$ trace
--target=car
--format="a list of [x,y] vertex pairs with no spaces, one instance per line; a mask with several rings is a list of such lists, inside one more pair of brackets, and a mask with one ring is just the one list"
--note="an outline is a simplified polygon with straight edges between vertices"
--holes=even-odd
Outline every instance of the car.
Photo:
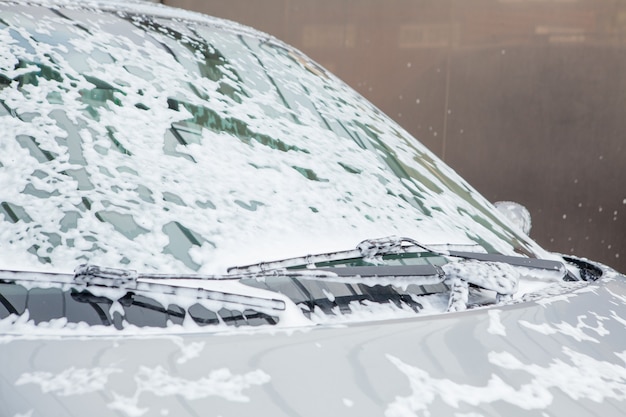
[[622,416],[626,407],[626,276],[589,259],[552,253],[529,238],[530,216],[516,203],[490,203],[416,139],[336,77],[297,50],[268,35],[229,21],[142,1],[0,0],[0,416],[391,416]]

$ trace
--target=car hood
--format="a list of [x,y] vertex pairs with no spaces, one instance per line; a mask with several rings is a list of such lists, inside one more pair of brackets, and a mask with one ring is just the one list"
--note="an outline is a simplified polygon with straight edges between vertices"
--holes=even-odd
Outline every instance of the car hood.
[[436,316],[349,325],[192,335],[116,337],[54,337],[7,335],[0,337],[0,387],[3,394],[3,415],[56,415],[79,416],[92,414],[125,416],[202,415],[208,410],[217,415],[270,415],[274,416],[365,415],[391,416],[432,415],[532,416],[544,412],[551,416],[621,416],[626,398],[626,342],[622,334],[626,319],[616,306],[626,302],[626,286],[623,277],[615,275],[592,283],[576,282],[547,291],[543,298],[525,303]]
[[408,236],[428,244],[468,244],[483,252],[549,257],[537,244],[509,224],[481,195],[409,134],[340,81],[299,52],[263,34],[224,21],[154,6],[131,4],[113,11],[87,3],[75,6],[67,2],[0,3],[2,50],[0,77],[0,121],[3,130],[0,145],[0,266],[5,269],[70,271],[83,262],[147,271],[221,273],[229,266],[352,247],[367,238],[395,235]]

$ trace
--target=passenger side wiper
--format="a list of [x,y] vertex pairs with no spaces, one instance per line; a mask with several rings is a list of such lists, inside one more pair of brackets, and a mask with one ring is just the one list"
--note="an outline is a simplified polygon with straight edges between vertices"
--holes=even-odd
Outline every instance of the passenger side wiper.
[[440,256],[457,258],[461,259],[503,263],[518,267],[522,267],[557,272],[565,274],[566,270],[564,265],[559,261],[504,255],[451,250],[439,250],[410,238],[392,236],[384,238],[365,240],[358,244],[356,249],[284,259],[276,261],[264,262],[242,266],[236,266],[228,268],[228,273],[246,273],[265,272],[280,269],[306,266],[311,267],[318,263],[345,261],[358,258],[378,263],[377,258],[386,255],[409,253],[413,253],[417,250]]
[[[369,277],[397,279],[403,277],[409,277],[414,284],[423,285],[445,283],[450,287],[449,311],[458,311],[467,308],[470,285],[495,292],[497,302],[511,299],[518,289],[518,283],[524,269],[548,272],[544,274],[530,274],[542,278],[572,280],[562,262],[506,255],[435,249],[409,238],[401,237],[389,237],[380,239],[371,239],[363,241],[352,250],[290,258],[282,260],[229,268],[228,273],[268,275],[273,273],[290,276],[297,275],[301,278],[309,277],[316,279],[322,279],[319,272],[326,271],[340,277],[348,277],[346,282],[361,281]],[[456,258],[456,262],[446,262],[443,266],[427,265],[405,265],[399,266],[383,265],[360,267],[347,266],[339,267],[317,267],[318,263],[325,264],[357,261],[362,260],[375,264],[382,264],[382,256],[421,252],[437,255],[449,260]]]

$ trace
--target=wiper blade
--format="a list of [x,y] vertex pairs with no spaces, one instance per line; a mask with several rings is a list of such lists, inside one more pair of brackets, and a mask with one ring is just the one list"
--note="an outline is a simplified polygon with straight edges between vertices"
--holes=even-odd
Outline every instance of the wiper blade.
[[102,286],[132,290],[140,290],[191,297],[241,305],[254,308],[262,308],[282,311],[286,309],[285,301],[275,299],[270,299],[248,295],[220,291],[202,288],[196,288],[166,283],[159,283],[144,280],[156,280],[189,278],[198,279],[195,275],[159,275],[139,274],[133,270],[101,267],[96,265],[81,265],[75,269],[74,280],[79,284]]
[[442,283],[445,279],[445,273],[441,267],[433,265],[387,265],[383,266],[330,267],[308,269],[281,269],[238,275],[242,278],[252,278],[261,279],[276,276],[295,278],[303,280],[330,281],[349,284],[351,283],[371,285],[405,284],[434,285]]
[[106,286],[131,284],[138,280],[187,280],[214,281],[239,279],[234,275],[213,275],[168,273],[170,274],[140,273],[134,270],[117,268],[106,267],[90,264],[83,264],[74,269],[74,280],[79,283],[84,279],[90,284],[97,284],[100,282]]
[[402,244],[403,238],[393,238],[388,238],[364,240],[355,249],[342,251],[288,258],[276,261],[263,262],[259,263],[242,266],[235,266],[227,269],[227,273],[257,273],[298,266],[309,265],[315,265],[316,263],[329,262],[353,259],[357,258],[368,259],[383,255],[395,253],[402,253],[403,249]]
[[[326,267],[314,269],[310,271],[326,271],[341,276],[382,277],[413,277],[436,276],[443,277],[444,273],[441,267],[433,265],[395,265],[391,266],[385,265],[380,266],[367,266],[345,267]],[[286,271],[287,273],[292,272],[299,272],[297,271]]]

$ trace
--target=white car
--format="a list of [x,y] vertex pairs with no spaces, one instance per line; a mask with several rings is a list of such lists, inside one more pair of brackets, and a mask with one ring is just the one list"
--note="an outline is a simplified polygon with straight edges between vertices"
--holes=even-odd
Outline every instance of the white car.
[[126,1],[0,0],[0,416],[417,416],[623,416],[626,409],[626,277],[601,264],[548,252],[528,237],[529,218],[518,205],[502,204],[499,211],[419,142],[346,85],[298,51],[265,34],[231,22],[149,3]]

